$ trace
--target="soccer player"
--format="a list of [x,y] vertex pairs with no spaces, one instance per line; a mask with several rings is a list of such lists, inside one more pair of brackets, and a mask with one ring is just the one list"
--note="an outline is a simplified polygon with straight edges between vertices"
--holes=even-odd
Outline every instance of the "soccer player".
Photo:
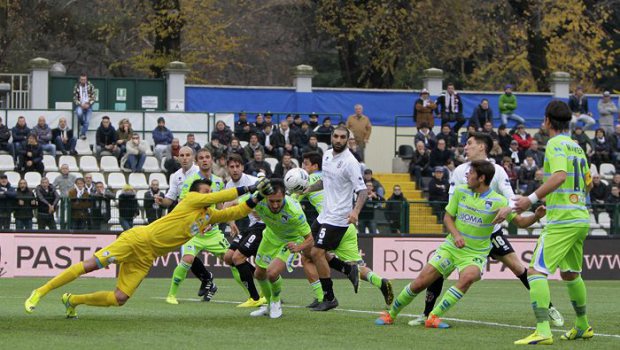
[[[354,276],[352,265],[358,265],[361,279],[370,283],[379,289],[383,295],[386,305],[391,305],[393,298],[392,286],[389,280],[381,277],[368,268],[359,253],[357,230],[356,225],[350,224],[340,244],[336,250],[327,253],[326,257],[330,267],[341,272],[350,277]],[[316,269],[316,267],[312,261],[310,252],[305,250],[302,255],[302,262],[306,276],[315,294],[315,298],[313,302],[306,307],[310,308],[316,308],[323,300],[323,293]],[[322,156],[317,152],[309,152],[303,154],[303,168],[309,175],[309,184],[312,185],[321,179],[322,174],[321,170],[322,160]],[[323,190],[314,192],[291,196],[299,201],[306,197],[311,205],[320,213],[323,209]]]
[[268,301],[268,305],[264,305],[249,315],[254,316],[264,316],[269,315],[270,318],[278,318],[282,316],[280,296],[282,288],[282,280],[281,273],[287,269],[292,272],[292,264],[297,253],[312,246],[313,240],[310,227],[299,202],[286,195],[286,191],[283,180],[276,178],[271,178],[273,193],[257,204],[255,209],[266,224],[261,243],[258,249],[255,260],[256,266],[255,276],[265,297]]
[[[312,232],[314,239],[314,246],[311,251],[312,260],[316,266],[324,296],[323,301],[312,310],[319,311],[327,311],[338,306],[338,302],[334,294],[329,265],[326,252],[337,250],[350,224],[357,224],[359,213],[368,196],[367,190],[364,182],[360,164],[348,148],[349,130],[342,125],[333,129],[331,137],[332,149],[325,151],[322,162],[323,174],[322,179],[310,186],[304,193],[309,193],[324,189],[323,210],[312,225]],[[355,276],[353,282],[356,292],[359,278],[357,265],[351,265]],[[353,207],[353,196],[357,192],[357,198]]]
[[[455,169],[451,179],[449,193],[453,196],[456,186],[466,184],[471,161],[480,160],[488,160],[488,153],[491,149],[493,142],[490,135],[483,133],[474,133],[468,138],[465,150],[469,162],[461,164]],[[521,263],[507,237],[503,235],[502,225],[496,224],[491,237],[492,246],[489,255],[492,258],[500,261],[511,270],[527,289],[530,288],[527,276],[527,268]],[[410,321],[410,325],[424,324],[435,304],[437,299],[441,293],[444,279],[439,277],[426,291],[424,315]],[[502,195],[510,201],[514,196],[514,192],[511,186],[509,178],[504,169],[500,165],[494,164],[495,172],[490,187],[496,192]],[[555,326],[561,327],[564,321],[560,312],[550,304],[549,314]],[[501,222],[512,210],[509,205],[499,211],[496,222]]]
[[[254,186],[226,190],[218,193],[210,193],[211,181],[206,179],[193,182],[187,197],[170,213],[146,226],[137,226],[122,233],[113,243],[98,251],[89,259],[73,265],[40,287],[34,290],[25,302],[26,313],[32,313],[42,297],[57,288],[65,285],[82,275],[108,266],[113,263],[119,264],[117,283],[115,291],[103,291],[81,295],[63,294],[62,299],[68,319],[77,317],[76,306],[83,304],[94,306],[122,306],[132,296],[139,285],[147,275],[155,258],[166,254],[188,241],[194,236],[203,233],[214,224],[240,218],[248,214],[261,199],[273,191],[267,179]],[[257,190],[259,194],[238,205],[222,210],[213,209],[214,204],[229,201],[239,196]]]
[[[234,221],[228,222],[231,229],[231,234],[234,238],[228,250],[224,256],[224,261],[230,266],[234,278],[246,291],[250,296],[245,302],[238,305],[237,307],[259,307],[267,302],[265,298],[260,296],[258,291],[254,282],[254,276],[255,268],[248,260],[250,257],[255,256],[262,239],[262,233],[266,226],[255,212],[249,214],[249,226],[241,231],[239,229]],[[244,162],[240,155],[236,154],[231,154],[227,160],[227,169],[231,179],[226,185],[226,188],[251,185],[255,183],[260,179],[244,173]]]
[[[385,312],[374,322],[378,325],[392,325],[396,317],[415,297],[440,277],[446,278],[457,268],[459,272],[459,281],[447,291],[440,302],[431,312],[424,325],[429,328],[449,328],[440,318],[461,299],[471,286],[481,278],[491,246],[490,238],[494,227],[493,221],[500,210],[508,205],[508,200],[489,188],[495,172],[494,165],[484,159],[470,162],[470,169],[467,179],[467,185],[456,186],[447,206],[444,222],[450,234],[423,268],[418,277],[404,288],[393,303],[389,311]],[[545,209],[542,205],[536,210],[535,215],[524,217],[511,212],[506,219],[512,221],[519,227],[528,227],[543,216]]]
[[568,134],[571,118],[571,111],[565,103],[555,99],[546,106],[544,128],[549,131],[550,139],[547,144],[544,162],[545,182],[531,196],[518,198],[515,202],[515,209],[519,212],[526,210],[540,199],[546,197],[547,213],[547,221],[533,254],[528,273],[528,280],[530,284],[530,299],[537,322],[536,331],[529,336],[515,342],[515,344],[553,344],[553,338],[550,328],[547,308],[550,298],[550,293],[547,276],[554,273],[559,266],[561,277],[566,283],[570,299],[576,314],[576,320],[573,328],[560,337],[565,340],[588,339],[593,337],[594,333],[586,314],[586,287],[581,275],[583,256],[583,245],[589,230],[589,214],[586,204],[586,197],[592,185],[588,162],[583,150]]
[[[207,232],[197,235],[181,247],[182,260],[177,266],[174,271],[170,288],[166,300],[167,303],[175,305],[179,303],[176,297],[179,286],[185,279],[189,270],[190,270],[197,255],[204,250],[211,253],[216,256],[221,257],[227,251],[229,244],[218,225],[213,225]],[[187,177],[183,184],[179,198],[182,201],[186,196],[191,186],[195,180],[202,179],[209,179],[211,182],[211,192],[218,192],[224,189],[224,183],[223,179],[211,173],[211,167],[213,162],[211,152],[207,149],[200,149],[196,155],[196,161],[199,171],[192,174]],[[210,301],[217,290],[217,287],[213,281],[213,275],[205,268],[203,274],[199,277],[202,282],[199,291],[199,295],[203,293],[203,300]],[[221,209],[221,204],[217,204],[216,208]],[[201,259],[200,264],[204,267]]]

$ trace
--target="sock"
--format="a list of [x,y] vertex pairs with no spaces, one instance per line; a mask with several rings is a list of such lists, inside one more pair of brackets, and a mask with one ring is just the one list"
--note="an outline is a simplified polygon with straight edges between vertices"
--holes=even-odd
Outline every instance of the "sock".
[[205,282],[212,279],[213,276],[211,272],[208,271],[204,265],[203,261],[199,258],[195,257],[191,266],[191,270],[192,272],[201,282]]
[[264,297],[265,297],[268,303],[271,301],[271,297],[272,293],[271,288],[271,284],[268,279],[263,279],[265,280],[257,280],[258,282]]
[[37,290],[41,297],[45,296],[47,294],[51,291],[67,284],[74,280],[81,275],[85,273],[83,262],[81,262],[71,266],[62,272],[58,275],[47,282],[46,284],[39,288]]
[[331,279],[332,278],[320,278],[320,282],[324,293],[324,301],[325,299],[329,301],[330,301],[334,300],[335,296],[333,292],[333,283]]
[[525,287],[526,289],[530,290],[530,286],[528,280],[527,269],[525,269],[525,271],[521,274],[517,276]]
[[566,284],[571,302],[576,313],[576,319],[575,324],[576,328],[581,330],[585,330],[589,327],[589,323],[586,314],[586,304],[587,294],[585,284],[580,275],[574,280],[565,282]]
[[528,280],[530,287],[530,297],[531,303],[537,322],[536,331],[541,335],[547,337],[552,336],[549,323],[548,307],[550,298],[550,292],[548,282],[546,276],[537,274],[528,276]]
[[430,313],[439,317],[440,317],[459,301],[463,297],[464,293],[454,286],[453,286],[446,291],[442,299],[439,303]]
[[282,283],[283,279],[280,275],[277,280],[273,282],[271,282],[271,289],[272,295],[271,302],[276,302],[280,301],[280,295],[282,287]]
[[350,265],[346,263],[334,256],[328,263],[331,268],[344,274],[347,275],[350,273],[351,269],[351,265]]
[[324,297],[324,295],[320,280],[318,280],[311,283],[310,284],[311,287],[313,291],[318,302],[322,302]]
[[382,284],[382,278],[373,272],[371,271],[369,271],[366,277],[367,281],[378,288],[381,288]]
[[441,294],[443,286],[444,281],[445,280],[441,277],[436,280],[427,288],[426,292],[426,296],[424,314],[427,318],[431,312],[434,308],[437,300]]
[[253,300],[257,300],[260,298],[256,287],[254,283],[253,272],[253,266],[249,262],[245,261],[244,263],[236,266],[241,280],[246,289]]
[[186,278],[187,274],[191,267],[188,263],[182,260],[177,266],[174,271],[172,280],[170,288],[168,294],[170,296],[176,296],[179,286]]
[[240,274],[237,268],[233,266],[231,266],[231,271],[234,279],[242,288],[249,296],[249,292],[247,288],[240,278]]
[[115,306],[119,306],[113,291],[101,291],[88,294],[78,295],[72,295],[69,300],[71,305],[75,306],[83,304],[93,306],[100,306],[104,307]]
[[407,284],[394,301],[388,312],[392,318],[395,318],[406,306],[410,304],[417,295],[417,294],[410,290],[410,284]]

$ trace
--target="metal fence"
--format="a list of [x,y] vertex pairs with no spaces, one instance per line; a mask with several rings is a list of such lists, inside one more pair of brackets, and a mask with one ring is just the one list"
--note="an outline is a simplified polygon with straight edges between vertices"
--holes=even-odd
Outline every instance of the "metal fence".
[[3,101],[2,108],[15,109],[28,109],[30,106],[30,95],[29,74],[22,74],[0,73],[0,83],[8,83],[12,90],[9,92],[7,101]]

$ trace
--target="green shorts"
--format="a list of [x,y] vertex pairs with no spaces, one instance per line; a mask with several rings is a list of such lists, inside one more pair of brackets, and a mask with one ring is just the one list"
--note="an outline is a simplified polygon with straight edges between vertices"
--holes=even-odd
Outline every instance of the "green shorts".
[[531,260],[530,267],[544,274],[553,274],[559,266],[561,272],[575,272],[579,273],[582,271],[583,253],[583,245],[589,230],[588,226],[579,227],[562,225],[547,225],[539,238]]
[[439,246],[429,261],[430,264],[442,274],[447,279],[456,268],[460,271],[469,266],[475,266],[479,268],[481,273],[484,271],[486,265],[488,252],[486,253],[474,252],[469,250],[457,248],[448,242],[445,242]]
[[364,262],[359,252],[358,241],[358,232],[356,226],[352,224],[350,224],[341,241],[338,247],[332,252],[341,260],[347,262],[355,262],[361,265],[364,265]]
[[[273,260],[278,259],[284,262],[290,267],[297,255],[297,254],[291,252],[287,247],[288,242],[281,242],[269,228],[266,228],[263,232],[263,237],[257,251],[255,259],[255,264],[265,270]],[[303,237],[294,242],[299,243],[303,242]]]
[[219,256],[223,255],[228,249],[230,244],[222,232],[218,228],[218,230],[209,231],[207,234],[194,236],[194,237],[182,246],[181,251],[182,256],[189,255],[195,256],[202,251],[206,251],[214,255]]

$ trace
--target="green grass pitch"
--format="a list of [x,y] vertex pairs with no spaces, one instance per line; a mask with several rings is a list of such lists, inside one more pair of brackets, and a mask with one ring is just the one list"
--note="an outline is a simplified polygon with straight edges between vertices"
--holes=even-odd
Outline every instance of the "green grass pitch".
[[[0,279],[0,349],[134,349],[138,348],[161,349],[329,349],[453,349],[514,348],[511,342],[529,334],[535,319],[529,305],[529,296],[518,280],[502,281],[482,281],[474,285],[462,301],[446,315],[452,328],[447,330],[427,329],[406,325],[411,315],[421,313],[423,306],[423,297],[419,297],[406,309],[393,326],[374,326],[374,319],[384,306],[380,292],[368,283],[362,282],[359,294],[354,294],[348,280],[335,280],[335,291],[340,303],[339,309],[324,313],[312,312],[302,307],[311,301],[312,294],[306,281],[286,279],[283,286],[284,316],[276,320],[249,317],[250,309],[237,308],[235,304],[244,300],[244,294],[232,279],[217,279],[219,290],[211,303],[199,302],[196,293],[198,280],[190,278],[182,285],[179,294],[181,305],[167,305],[164,300],[169,286],[169,279],[148,279],[143,282],[135,296],[124,306],[111,308],[79,307],[79,320],[66,320],[59,296],[64,292],[80,293],[112,289],[114,280],[83,278],[51,293],[42,300],[34,314],[28,315],[24,312],[23,303],[33,289],[46,280],[37,278]],[[620,349],[620,304],[618,300],[620,281],[586,281],[588,289],[588,315],[597,335],[593,340],[568,342],[559,340],[560,330],[555,331],[555,348],[588,349]],[[552,301],[566,317],[565,331],[572,323],[574,315],[562,282],[551,281]],[[406,281],[394,281],[395,294],[399,293]],[[444,290],[450,285],[452,281],[446,283]]]

